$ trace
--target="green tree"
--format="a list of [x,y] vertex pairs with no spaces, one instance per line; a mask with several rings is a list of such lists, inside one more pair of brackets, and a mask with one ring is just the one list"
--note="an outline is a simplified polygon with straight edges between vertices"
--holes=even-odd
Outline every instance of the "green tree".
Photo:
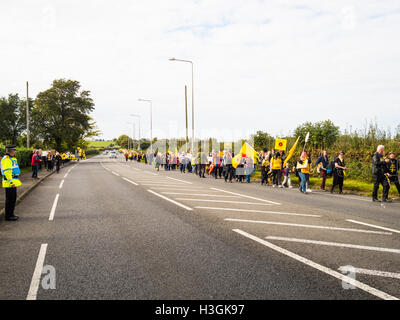
[[274,139],[274,138],[270,136],[267,132],[259,131],[257,131],[255,135],[252,135],[253,140],[254,142],[254,146],[256,150],[264,149],[265,148],[270,149],[273,147]]
[[81,139],[90,136],[90,133],[94,131],[94,123],[89,113],[94,110],[94,104],[89,91],[84,90],[80,92],[81,88],[79,81],[61,79],[54,80],[51,88],[38,94],[35,100],[35,105],[32,111],[32,124],[38,136],[48,145],[60,151],[73,150],[78,144]]
[[295,129],[294,134],[296,137],[300,137],[300,145],[304,143],[307,132],[310,133],[308,145],[310,147],[313,149],[325,149],[332,146],[336,141],[340,134],[339,127],[334,125],[332,121],[328,120],[314,123],[306,122]]

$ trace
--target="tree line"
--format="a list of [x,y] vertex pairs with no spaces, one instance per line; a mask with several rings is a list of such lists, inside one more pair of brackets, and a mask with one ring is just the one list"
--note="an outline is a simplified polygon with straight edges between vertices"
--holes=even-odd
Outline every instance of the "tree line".
[[[30,143],[32,148],[48,148],[55,149],[61,152],[66,151],[73,150],[78,146],[85,147],[87,143],[85,139],[95,136],[99,134],[94,120],[90,117],[90,113],[94,110],[94,103],[88,90],[82,90],[79,82],[74,80],[58,79],[53,81],[52,86],[48,89],[37,94],[36,99],[29,99],[28,103],[30,118]],[[0,140],[4,145],[9,144],[15,144],[22,147],[27,145],[26,108],[26,100],[20,98],[18,94],[9,94],[8,97],[0,97]]]

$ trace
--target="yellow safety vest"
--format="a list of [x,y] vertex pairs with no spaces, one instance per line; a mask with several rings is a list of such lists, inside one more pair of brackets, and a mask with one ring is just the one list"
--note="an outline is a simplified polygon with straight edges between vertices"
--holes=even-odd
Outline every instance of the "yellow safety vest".
[[304,161],[306,161],[307,165],[307,167],[302,169],[301,170],[302,173],[309,174],[310,172],[310,164],[308,162],[309,158],[307,156]]
[[20,170],[18,165],[17,160],[14,156],[12,159],[9,155],[6,155],[2,158],[1,163],[1,173],[3,177],[2,178],[2,187],[5,188],[11,188],[13,184],[16,188],[22,184],[18,177],[20,173]]
[[276,157],[273,157],[271,163],[271,169],[274,170],[279,170],[281,169],[281,165],[282,161],[280,157],[274,158]]

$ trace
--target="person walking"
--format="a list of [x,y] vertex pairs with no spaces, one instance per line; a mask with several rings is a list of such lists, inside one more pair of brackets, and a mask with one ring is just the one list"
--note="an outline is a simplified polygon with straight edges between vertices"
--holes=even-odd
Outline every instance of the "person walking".
[[286,184],[287,183],[288,188],[292,189],[290,174],[290,170],[289,163],[287,162],[285,167],[284,170],[284,179],[282,185],[284,189]]
[[322,154],[317,160],[316,162],[317,170],[319,170],[319,172],[322,178],[322,181],[320,187],[321,190],[325,191],[325,185],[327,177],[327,168],[329,163],[329,159],[327,155],[327,151],[325,149]]
[[16,221],[20,218],[18,216],[14,215],[14,211],[17,197],[17,187],[21,186],[21,182],[18,177],[19,177],[20,171],[18,163],[15,157],[16,148],[13,144],[6,147],[6,153],[1,162],[2,186],[5,190],[5,221]]
[[229,178],[229,182],[232,183],[233,176],[232,163],[232,153],[230,149],[224,153],[223,161],[224,167],[224,178],[225,182],[227,182]]
[[333,173],[333,183],[330,192],[333,193],[334,189],[338,184],[339,188],[339,194],[343,194],[343,186],[345,171],[347,169],[345,164],[344,157],[344,152],[343,151],[339,152],[338,157],[334,160],[335,164],[335,167]]
[[378,145],[376,153],[372,156],[372,175],[374,183],[373,188],[372,197],[372,201],[380,201],[378,198],[378,190],[381,183],[383,188],[382,201],[385,202],[391,202],[388,199],[389,188],[390,188],[388,181],[388,176],[390,175],[388,172],[387,165],[383,158],[384,152],[385,147],[382,145]]
[[32,174],[32,178],[37,179],[38,177],[38,170],[39,164],[40,164],[42,160],[41,160],[39,155],[39,151],[35,151],[37,152],[32,155],[31,164],[33,172]]
[[60,168],[62,162],[62,158],[59,152],[56,152],[55,161],[56,167],[56,171],[58,175]]
[[400,186],[398,172],[400,170],[399,165],[399,161],[395,158],[396,156],[394,152],[392,152],[389,154],[389,158],[387,160],[387,169],[389,174],[390,174],[389,178],[390,182],[394,184],[396,187],[399,194],[400,196]]
[[280,152],[273,154],[271,161],[271,166],[273,178],[273,187],[282,187],[281,183],[282,165],[282,159],[281,154]]
[[311,161],[305,151],[303,151],[300,156],[299,160],[296,164],[296,169],[298,173],[300,180],[300,184],[299,188],[300,192],[304,193],[305,194],[307,193],[307,189],[306,185],[309,175],[310,171],[310,167]]

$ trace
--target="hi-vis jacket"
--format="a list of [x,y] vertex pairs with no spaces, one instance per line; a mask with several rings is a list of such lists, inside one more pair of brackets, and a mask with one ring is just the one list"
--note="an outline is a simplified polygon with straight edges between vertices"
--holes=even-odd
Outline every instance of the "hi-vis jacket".
[[280,157],[274,156],[271,160],[271,169],[274,170],[281,170],[282,168],[282,159]]
[[13,184],[16,188],[22,184],[18,177],[20,173],[20,169],[18,165],[17,160],[14,156],[12,159],[9,155],[6,155],[2,158],[1,163],[2,185],[3,188],[10,188]]

